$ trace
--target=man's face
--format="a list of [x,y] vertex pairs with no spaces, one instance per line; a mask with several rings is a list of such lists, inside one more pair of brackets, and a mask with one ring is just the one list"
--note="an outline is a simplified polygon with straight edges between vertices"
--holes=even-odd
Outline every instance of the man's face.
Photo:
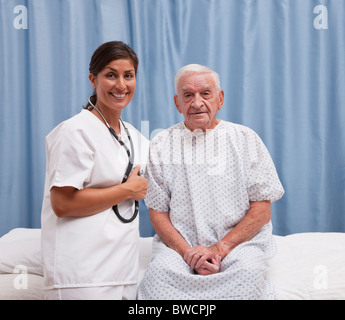
[[214,77],[208,73],[195,73],[181,77],[179,82],[176,95],[174,97],[175,104],[179,112],[184,115],[186,127],[192,131],[199,129],[204,131],[215,128],[219,121],[216,117],[218,110],[220,110],[223,104],[224,98],[224,93],[222,90],[218,91],[215,84]]

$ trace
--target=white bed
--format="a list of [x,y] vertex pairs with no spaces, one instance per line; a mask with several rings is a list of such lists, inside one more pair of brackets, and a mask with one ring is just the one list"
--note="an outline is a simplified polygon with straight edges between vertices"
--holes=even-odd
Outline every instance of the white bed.
[[[278,247],[278,253],[270,262],[271,269],[270,276],[275,286],[280,300],[326,300],[345,299],[345,233],[302,233],[285,236],[274,236]],[[42,299],[42,273],[40,243],[40,229],[33,229],[17,228],[0,238],[0,300],[37,300]],[[140,278],[141,278],[150,260],[152,238],[140,238]]]

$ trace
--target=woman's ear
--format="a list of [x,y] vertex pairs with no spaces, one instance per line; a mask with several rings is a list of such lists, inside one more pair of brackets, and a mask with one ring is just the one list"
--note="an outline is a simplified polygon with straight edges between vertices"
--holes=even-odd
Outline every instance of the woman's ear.
[[96,90],[96,78],[91,72],[89,75],[89,79],[94,90],[95,88]]

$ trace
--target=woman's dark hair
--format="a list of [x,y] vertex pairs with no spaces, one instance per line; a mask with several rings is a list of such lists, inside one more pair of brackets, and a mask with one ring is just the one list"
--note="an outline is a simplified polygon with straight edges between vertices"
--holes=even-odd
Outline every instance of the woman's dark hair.
[[[96,49],[91,58],[89,66],[89,72],[96,76],[101,71],[112,61],[120,59],[129,59],[132,63],[135,70],[135,75],[137,72],[138,64],[139,62],[136,54],[133,49],[126,44],[120,41],[111,41],[103,44]],[[95,90],[90,98],[91,101],[95,106],[97,99],[96,91]],[[88,109],[92,108],[89,102],[85,108]]]

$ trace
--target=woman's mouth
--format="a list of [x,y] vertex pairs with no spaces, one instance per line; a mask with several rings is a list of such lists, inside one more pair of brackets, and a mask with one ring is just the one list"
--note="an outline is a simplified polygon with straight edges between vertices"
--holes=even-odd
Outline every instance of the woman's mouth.
[[128,93],[118,94],[111,92],[111,95],[115,97],[117,99],[124,99],[127,94]]

